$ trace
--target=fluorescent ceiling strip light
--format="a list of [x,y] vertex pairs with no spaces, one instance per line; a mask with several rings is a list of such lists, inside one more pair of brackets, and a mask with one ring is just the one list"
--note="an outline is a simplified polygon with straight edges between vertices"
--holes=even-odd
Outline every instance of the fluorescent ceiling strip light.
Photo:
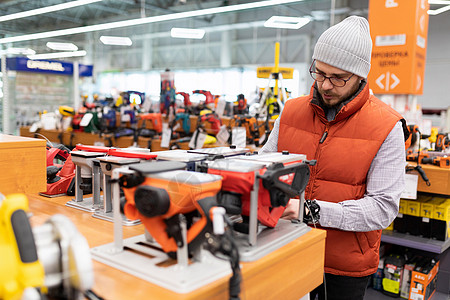
[[128,37],[110,36],[101,36],[100,39],[101,42],[106,45],[114,45],[127,46],[131,46],[132,44],[132,40]]
[[101,0],[76,0],[78,1],[74,1],[60,4],[41,8],[36,9],[22,12],[12,14],[3,16],[0,16],[0,22],[8,21],[10,20],[23,18],[46,13],[58,11],[66,9],[84,5],[89,4],[96,2],[103,1]]
[[49,48],[53,50],[62,51],[77,51],[78,49],[78,48],[75,44],[71,43],[52,42],[47,42],[46,45]]
[[36,53],[35,51],[29,48],[19,48],[11,47],[13,48],[9,48],[2,50],[0,50],[0,54],[3,55],[11,54],[12,55],[32,55]]
[[171,31],[171,37],[176,38],[198,39],[202,39],[203,38],[205,34],[205,30],[201,29],[181,28],[172,28]]
[[115,22],[94,25],[44,32],[4,38],[0,39],[0,44],[9,43],[47,38],[77,34],[89,32],[119,28],[138,25],[160,22],[200,16],[231,12],[256,8],[259,8],[292,3],[297,2],[301,2],[304,0],[268,0],[263,1],[219,7],[169,14],[149,17]]
[[450,1],[448,0],[430,0],[427,2],[431,5],[435,5],[433,4],[440,5],[450,5]]
[[291,29],[298,29],[302,27],[310,22],[310,18],[304,17],[297,17],[277,16],[273,16],[267,20],[264,24],[264,27],[278,28]]
[[26,56],[30,59],[36,60],[39,59],[51,59],[60,58],[75,57],[84,56],[88,53],[84,50],[79,50],[81,51],[60,52],[52,53],[48,53],[32,55],[30,55]]
[[450,5],[448,5],[443,7],[442,7],[438,9],[432,10],[428,10],[428,14],[431,15],[436,15],[444,12],[450,10]]

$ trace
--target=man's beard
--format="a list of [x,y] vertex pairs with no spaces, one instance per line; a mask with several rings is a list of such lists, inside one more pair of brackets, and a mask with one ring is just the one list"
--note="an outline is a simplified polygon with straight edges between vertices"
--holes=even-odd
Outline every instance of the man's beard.
[[[335,104],[330,104],[324,101],[322,96],[323,92],[319,87],[317,87],[320,96],[319,99],[320,104],[327,108],[333,108],[333,107],[337,108],[344,102],[353,96],[359,89],[361,81],[356,81],[350,90],[345,94],[338,98],[339,99],[337,103]],[[338,96],[335,94],[326,92],[325,94],[333,96]]]

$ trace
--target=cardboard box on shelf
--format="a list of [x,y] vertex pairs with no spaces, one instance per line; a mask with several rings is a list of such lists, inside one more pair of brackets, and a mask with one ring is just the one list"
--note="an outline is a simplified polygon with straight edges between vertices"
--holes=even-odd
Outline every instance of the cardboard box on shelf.
[[435,199],[436,203],[434,209],[433,217],[431,221],[431,237],[442,241],[446,241],[450,236],[450,199],[436,197]]
[[436,289],[436,281],[437,275],[439,268],[439,262],[433,263],[429,263],[423,266],[417,265],[412,272],[409,300],[429,300],[434,293]]

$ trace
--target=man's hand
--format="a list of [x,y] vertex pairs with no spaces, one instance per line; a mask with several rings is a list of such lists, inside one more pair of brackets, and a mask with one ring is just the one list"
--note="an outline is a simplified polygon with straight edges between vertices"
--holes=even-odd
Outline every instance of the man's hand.
[[299,207],[300,202],[299,199],[293,198],[291,198],[286,207],[286,208],[281,217],[282,218],[287,220],[298,219],[298,215]]

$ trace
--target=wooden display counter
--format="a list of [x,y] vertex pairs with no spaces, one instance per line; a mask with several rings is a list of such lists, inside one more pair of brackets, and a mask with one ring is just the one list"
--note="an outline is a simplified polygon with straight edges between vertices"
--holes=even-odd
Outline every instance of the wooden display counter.
[[[418,184],[417,191],[422,192],[439,194],[446,195],[450,195],[450,169],[446,168],[443,168],[436,166],[428,164],[420,164],[420,165],[424,171],[430,182],[430,186],[427,186],[424,180],[419,175]],[[416,166],[416,163],[408,163],[412,166]],[[414,171],[410,174],[418,174],[418,172]]]
[[[241,299],[293,299],[297,300],[305,295],[322,283],[324,266],[325,231],[316,229],[312,230],[287,245],[255,262],[241,262],[242,270]],[[213,299],[228,299],[228,278],[223,278],[193,292],[185,294],[178,294],[108,266],[93,260],[95,280],[94,291],[100,296],[108,300],[117,299]],[[32,226],[41,225],[53,214],[62,214],[71,219],[78,229],[87,238],[90,248],[113,242],[113,223],[94,218],[88,213],[64,206],[70,197],[49,198],[28,194],[30,209],[33,215],[30,219]],[[143,233],[144,229],[143,225],[123,227],[124,238],[132,237]]]
[[28,193],[36,193],[45,191],[47,187],[46,184],[46,144],[45,140],[0,134],[0,193],[6,195],[10,193],[15,193],[19,192]]
[[[45,138],[54,143],[62,143],[72,149],[76,144],[93,145],[99,143],[108,147],[126,148],[134,145],[134,138],[131,136],[124,136],[116,139],[114,138],[109,139],[105,137],[101,137],[97,134],[82,132],[61,132],[57,130],[46,130],[42,129],[35,133],[29,131],[29,127],[20,127],[20,135],[23,137],[28,137],[40,139],[44,139]],[[174,146],[177,149],[189,150],[189,141],[185,142],[178,142],[175,140],[171,140],[170,144],[170,148],[166,147],[161,147],[161,139],[155,138],[138,137],[137,144],[138,147],[151,149],[151,151],[161,151],[173,149]],[[216,144],[204,144],[204,148],[229,146],[227,145],[215,143]],[[250,145],[248,147],[251,151],[257,151],[262,147],[257,147]]]

